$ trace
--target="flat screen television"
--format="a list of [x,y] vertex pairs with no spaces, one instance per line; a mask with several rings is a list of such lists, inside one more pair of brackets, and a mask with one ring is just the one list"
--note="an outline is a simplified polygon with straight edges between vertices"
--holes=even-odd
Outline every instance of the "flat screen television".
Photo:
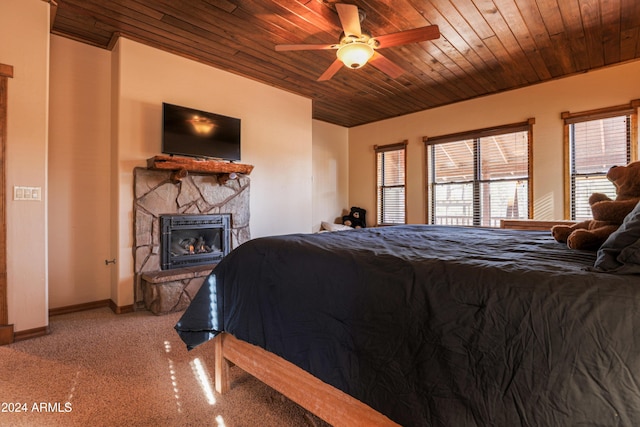
[[163,103],[162,134],[162,153],[172,155],[181,155],[190,157],[219,159],[238,162],[241,158],[241,120],[239,119],[167,103]]

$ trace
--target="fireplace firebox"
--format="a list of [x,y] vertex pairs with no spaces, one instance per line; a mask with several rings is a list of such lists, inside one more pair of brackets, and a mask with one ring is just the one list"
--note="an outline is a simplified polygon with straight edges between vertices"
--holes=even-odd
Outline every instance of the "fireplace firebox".
[[160,215],[161,237],[161,269],[165,270],[217,263],[230,251],[230,230],[231,214],[182,214],[180,215]]

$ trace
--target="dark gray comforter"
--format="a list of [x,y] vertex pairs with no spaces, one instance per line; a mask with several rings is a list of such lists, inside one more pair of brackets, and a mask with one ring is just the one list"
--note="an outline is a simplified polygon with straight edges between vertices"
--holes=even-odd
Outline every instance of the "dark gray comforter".
[[571,250],[551,239],[550,233],[434,226],[401,226],[306,235],[294,235],[254,239],[234,250],[216,267],[175,328],[190,349],[224,331],[279,355],[406,426],[481,426],[640,425],[640,276],[620,276],[588,271],[596,254]]

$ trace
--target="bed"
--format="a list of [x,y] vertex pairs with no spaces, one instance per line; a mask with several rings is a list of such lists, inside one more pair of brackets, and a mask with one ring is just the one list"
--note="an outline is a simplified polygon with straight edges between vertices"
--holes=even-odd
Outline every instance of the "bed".
[[[548,231],[515,230],[416,225],[373,228],[306,235],[301,234],[253,239],[234,250],[215,268],[175,327],[189,349],[213,339],[216,352],[216,388],[222,393],[230,387],[226,374],[232,362],[334,425],[472,426],[565,425],[640,425],[640,235],[635,224],[620,228],[628,233],[612,237],[599,252],[574,251],[553,240]],[[640,203],[633,218],[640,223]]]

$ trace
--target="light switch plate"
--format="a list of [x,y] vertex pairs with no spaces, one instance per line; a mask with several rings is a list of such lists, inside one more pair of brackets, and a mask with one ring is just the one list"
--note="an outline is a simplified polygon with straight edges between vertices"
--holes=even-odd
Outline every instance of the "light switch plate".
[[14,200],[19,201],[41,201],[41,187],[32,187],[18,186],[14,186]]

